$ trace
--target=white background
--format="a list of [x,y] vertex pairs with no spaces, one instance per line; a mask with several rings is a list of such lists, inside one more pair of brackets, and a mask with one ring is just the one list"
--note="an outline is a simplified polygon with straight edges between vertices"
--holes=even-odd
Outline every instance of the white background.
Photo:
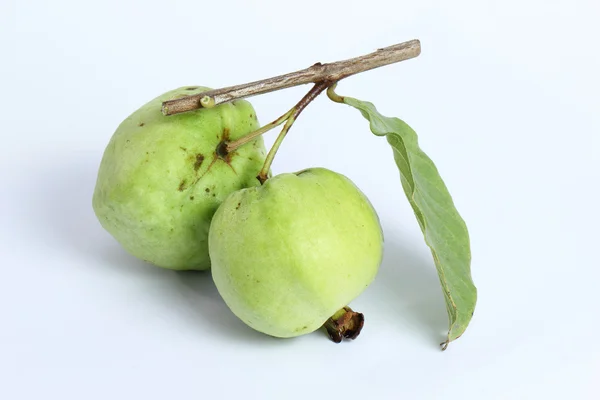
[[[600,399],[600,297],[599,292],[600,72],[600,2],[590,1],[322,1],[28,1],[0,1],[0,399],[324,399],[335,398],[392,399]],[[472,273],[480,293],[476,312],[468,331],[445,352],[438,350],[448,322],[433,262],[402,192],[391,152],[383,139],[373,136],[358,112],[320,97],[305,111],[282,146],[274,164],[274,172],[292,171],[311,166],[325,166],[347,175],[371,198],[381,217],[386,237],[385,259],[377,279],[351,306],[366,313],[366,326],[358,340],[335,345],[318,332],[292,340],[278,340],[256,333],[235,318],[219,297],[208,274],[167,272],[144,264],[125,253],[97,222],[90,205],[97,169],[105,146],[119,122],[143,103],[161,93],[183,85],[227,86],[304,68],[314,63],[345,59],[414,38],[422,40],[421,57],[347,79],[338,85],[338,93],[373,101],[383,114],[401,117],[418,131],[423,148],[436,163],[470,229],[473,256]],[[308,85],[251,99],[263,124],[283,113],[308,90]]]

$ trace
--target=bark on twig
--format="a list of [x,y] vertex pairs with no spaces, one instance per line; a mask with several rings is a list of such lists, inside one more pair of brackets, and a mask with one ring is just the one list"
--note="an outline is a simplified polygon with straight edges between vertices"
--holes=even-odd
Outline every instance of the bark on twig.
[[204,103],[213,106],[227,102],[304,84],[328,81],[333,83],[352,75],[383,66],[399,62],[416,57],[421,53],[420,40],[413,40],[383,48],[369,54],[346,60],[325,64],[317,63],[306,69],[267,79],[253,82],[209,91],[173,100],[165,101],[162,106],[163,115],[171,115],[202,108],[201,100],[205,99]]

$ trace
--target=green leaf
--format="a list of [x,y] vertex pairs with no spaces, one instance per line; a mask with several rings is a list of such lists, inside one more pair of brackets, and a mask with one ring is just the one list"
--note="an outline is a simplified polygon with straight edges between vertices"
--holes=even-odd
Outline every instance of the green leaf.
[[369,122],[371,131],[378,136],[385,136],[392,147],[394,158],[400,172],[402,186],[419,224],[427,244],[430,248],[443,290],[449,319],[449,329],[447,341],[442,344],[444,351],[449,343],[462,335],[470,322],[475,308],[477,297],[477,290],[472,280],[470,268],[471,256],[468,230],[464,221],[456,209],[451,196],[436,167],[430,158],[420,149],[416,132],[400,119],[387,117],[380,114],[372,103],[360,101],[350,97],[337,97],[346,104],[358,109]]

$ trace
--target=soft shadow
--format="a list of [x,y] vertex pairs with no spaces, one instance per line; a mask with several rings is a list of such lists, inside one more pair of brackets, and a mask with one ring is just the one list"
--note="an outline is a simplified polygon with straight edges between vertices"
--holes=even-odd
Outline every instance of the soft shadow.
[[439,343],[443,341],[447,332],[448,320],[443,296],[434,263],[424,243],[421,248],[415,249],[409,247],[406,243],[415,243],[410,238],[404,237],[398,232],[386,232],[384,258],[378,276],[369,291],[369,295],[375,297],[371,301],[377,302],[379,307],[385,308],[387,313],[403,327],[407,326],[430,343]]
[[[268,337],[251,329],[233,315],[219,295],[209,272],[174,272],[152,266],[128,254],[100,225],[93,212],[91,202],[99,160],[98,155],[74,153],[71,158],[49,159],[44,171],[40,172],[28,198],[32,203],[30,207],[36,218],[36,226],[43,234],[46,244],[66,252],[77,259],[77,268],[94,268],[124,275],[124,279],[153,287],[159,284],[165,292],[171,309],[175,312],[180,308],[180,317],[185,329],[207,329],[216,336],[228,336],[237,340],[281,344],[283,340]],[[425,337],[428,343],[443,341],[447,326],[447,316],[438,278],[430,255],[422,241],[419,249],[412,249],[405,244],[412,241],[395,231],[387,232],[384,259],[378,277],[368,290],[369,300],[395,319],[404,331],[408,325],[420,337]],[[151,304],[165,300],[155,299],[149,290],[148,298],[143,300]]]
[[194,321],[205,329],[208,322],[213,335],[227,335],[235,338],[241,341],[268,344],[274,345],[283,343],[282,339],[274,338],[258,332],[249,327],[236,317],[227,306],[220,295],[212,279],[210,271],[180,271],[175,273],[178,277],[173,282],[179,293],[183,296],[191,314],[194,316]]
[[241,341],[281,343],[279,339],[269,337],[253,330],[240,321],[228,308],[220,296],[212,280],[210,272],[188,271],[183,272],[171,271],[153,266],[130,255],[101,227],[94,214],[92,207],[92,197],[95,184],[99,160],[82,154],[74,154],[72,159],[49,159],[40,184],[33,186],[29,198],[32,203],[29,207],[36,217],[36,228],[43,233],[45,244],[69,254],[69,258],[75,258],[77,268],[94,268],[119,274],[129,281],[154,289],[158,284],[163,292],[163,298],[154,298],[152,290],[137,292],[149,294],[143,301],[163,308],[166,301],[175,314],[179,308],[181,318],[176,318],[192,328],[199,327],[201,331],[208,331],[218,336],[228,336]]

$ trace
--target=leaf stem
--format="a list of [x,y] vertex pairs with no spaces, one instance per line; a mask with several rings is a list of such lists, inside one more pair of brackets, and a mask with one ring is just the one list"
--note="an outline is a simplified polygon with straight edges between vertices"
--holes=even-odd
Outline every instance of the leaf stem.
[[383,48],[369,54],[337,62],[322,64],[318,62],[306,69],[254,82],[212,90],[201,93],[163,102],[162,111],[164,115],[171,115],[206,107],[213,107],[222,103],[309,83],[317,83],[325,81],[335,82],[355,74],[417,57],[421,51],[420,40],[411,40],[406,42]]
[[[282,130],[278,136],[266,157],[265,162],[257,178],[262,185],[268,178],[268,175],[271,165],[280,146],[291,127],[297,118],[306,107],[309,104],[333,82],[323,81],[314,85],[312,89],[286,114],[290,114],[287,118],[286,122]],[[280,121],[278,120],[274,121],[275,122]]]
[[337,82],[328,87],[327,92],[326,92],[329,99],[337,103],[344,103],[344,99],[343,96],[338,95],[335,91],[336,85],[337,87]]

